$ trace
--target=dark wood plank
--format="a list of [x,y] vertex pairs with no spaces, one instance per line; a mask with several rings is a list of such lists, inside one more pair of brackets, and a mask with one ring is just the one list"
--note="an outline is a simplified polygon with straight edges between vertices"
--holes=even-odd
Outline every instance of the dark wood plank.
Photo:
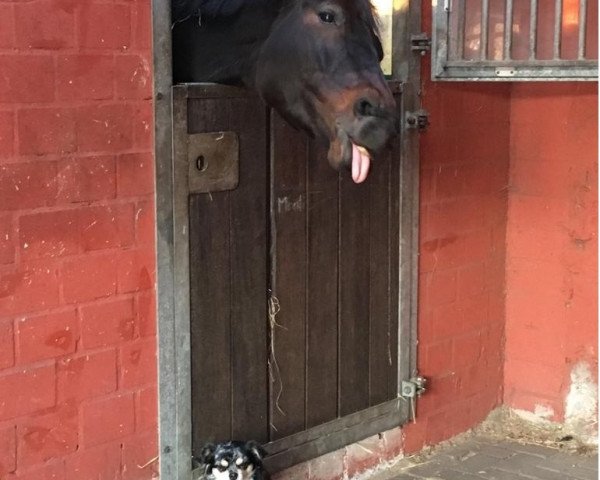
[[[231,437],[231,407],[230,290],[230,268],[229,195],[226,191],[207,195],[192,195],[189,202],[190,226],[190,312],[191,327],[192,422],[193,450],[196,454],[205,442],[226,440]],[[190,124],[190,134],[227,128],[227,120],[223,114],[223,101],[208,100],[194,104],[188,112],[188,118],[194,119]]]
[[339,296],[339,414],[343,416],[365,408],[369,405],[369,303],[370,293],[369,289],[370,267],[369,242],[370,236],[369,219],[369,182],[358,185],[354,184],[347,172],[342,178],[340,185],[340,210]]
[[193,195],[190,202],[190,238],[195,239],[190,245],[190,265],[202,265],[202,269],[192,268],[190,272],[191,316],[191,342],[193,346],[191,358],[193,435],[195,449],[200,448],[205,441],[221,441],[229,438],[231,434],[230,385],[231,380],[230,371],[231,354],[230,347],[230,336],[229,233],[228,222],[222,222],[222,211],[229,211],[229,201],[227,193],[213,194],[211,201],[207,195]]
[[270,410],[271,440],[282,438],[305,429],[305,362],[306,272],[306,162],[308,151],[308,138],[303,134],[294,130],[273,112],[271,118],[271,213],[272,217],[271,230],[271,273],[272,300],[277,303],[279,310],[276,316],[270,320]]
[[338,390],[338,215],[338,173],[329,166],[326,157],[326,148],[311,143],[310,149],[307,193],[308,265],[307,326],[307,348],[306,397],[307,427],[309,428],[336,419],[338,412],[337,398]]
[[267,111],[258,99],[233,99],[227,105],[229,122],[239,134],[240,144],[240,179],[238,188],[230,192],[231,279],[232,379],[232,438],[253,439],[262,442],[268,440],[267,343],[266,321],[267,317],[266,299],[267,291],[267,149],[265,130],[267,126]]
[[[400,188],[400,165],[403,160],[401,156],[401,139],[395,139],[393,146],[390,168],[390,207],[389,220],[390,254],[389,272],[390,278],[390,294],[388,299],[389,309],[389,330],[392,334],[390,341],[390,350],[392,363],[388,370],[388,398],[395,398],[398,391],[398,352],[399,344],[398,340],[399,322],[399,289],[400,267],[400,199],[401,195]],[[412,235],[412,231],[402,232],[406,239]],[[400,95],[396,95],[397,105],[401,104]],[[405,318],[403,322],[410,323],[410,318]],[[408,344],[406,348],[412,348]]]
[[392,246],[390,242],[389,228],[390,218],[390,160],[391,154],[382,155],[374,163],[368,179],[368,184],[370,192],[369,212],[370,220],[370,287],[369,308],[370,328],[369,337],[370,341],[369,356],[369,398],[370,405],[376,405],[389,399],[388,394],[388,378],[392,361],[391,344],[392,338],[397,341],[397,335],[390,330],[390,323],[389,298],[393,293],[390,288],[390,258]]
[[[194,294],[192,302],[211,302],[213,310],[205,309],[191,320],[199,325],[192,341],[192,359],[198,365],[192,381],[194,401],[193,425],[203,425],[194,436],[194,449],[215,435],[212,431],[218,431],[220,439],[224,430],[229,429],[224,439],[239,438],[254,438],[259,441],[268,441],[267,353],[266,346],[266,296],[267,282],[266,259],[267,207],[266,203],[267,185],[266,109],[256,97],[233,97],[189,100],[188,121],[190,133],[230,130],[238,132],[240,143],[240,185],[235,191],[203,195],[202,214],[210,213],[210,227],[221,232],[219,240],[201,247],[196,244],[202,242],[204,233],[189,239],[193,249],[205,248],[204,258],[200,261],[191,256],[190,268],[191,276],[203,280]],[[216,301],[225,302],[219,308],[228,308],[227,326],[214,326],[224,321],[221,315],[213,316]],[[208,269],[213,256],[218,259],[224,255],[228,260],[227,265],[222,263],[212,271]],[[220,327],[218,342],[211,343],[210,332]],[[228,300],[223,297],[223,291],[228,292]],[[199,345],[205,345],[205,354]]]

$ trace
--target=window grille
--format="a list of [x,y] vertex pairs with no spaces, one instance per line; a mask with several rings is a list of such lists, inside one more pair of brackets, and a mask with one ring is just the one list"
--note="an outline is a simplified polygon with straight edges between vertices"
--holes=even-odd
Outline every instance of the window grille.
[[433,14],[434,18],[432,64],[432,78],[439,80],[598,80],[598,0],[434,0]]

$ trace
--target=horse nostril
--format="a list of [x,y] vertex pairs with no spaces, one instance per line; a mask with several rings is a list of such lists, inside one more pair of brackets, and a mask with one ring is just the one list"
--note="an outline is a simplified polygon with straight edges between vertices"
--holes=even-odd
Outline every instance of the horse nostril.
[[363,117],[374,116],[375,112],[377,108],[369,99],[365,98],[361,98],[355,103],[354,107],[355,115]]

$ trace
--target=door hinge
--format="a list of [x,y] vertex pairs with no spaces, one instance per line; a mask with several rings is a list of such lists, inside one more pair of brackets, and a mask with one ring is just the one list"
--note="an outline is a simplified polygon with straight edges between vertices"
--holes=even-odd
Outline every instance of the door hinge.
[[429,119],[429,113],[422,109],[412,112],[406,112],[406,127],[410,129],[417,129],[421,131],[425,130],[430,124]]
[[410,403],[410,415],[413,423],[416,423],[416,401],[426,390],[427,379],[418,375],[407,380],[401,382],[401,396]]
[[420,376],[416,376],[406,381],[402,381],[401,386],[401,395],[405,398],[410,399],[414,399],[419,397],[426,392],[427,378]]
[[411,47],[411,51],[417,52],[421,55],[425,55],[429,51],[431,50],[431,38],[425,33],[421,33],[417,34],[411,35],[410,39]]

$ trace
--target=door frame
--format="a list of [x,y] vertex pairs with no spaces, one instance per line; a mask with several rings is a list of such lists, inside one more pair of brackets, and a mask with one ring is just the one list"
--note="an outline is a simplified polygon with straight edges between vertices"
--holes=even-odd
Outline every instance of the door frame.
[[[189,256],[187,200],[187,181],[176,172],[187,169],[175,169],[175,145],[185,139],[175,139],[176,126],[186,122],[185,115],[176,105],[182,105],[181,96],[188,94],[189,87],[173,88],[172,73],[170,0],[152,0],[154,72],[156,215],[158,356],[159,442],[160,476],[162,480],[192,480],[191,461],[192,444],[191,427],[190,309],[189,294]],[[411,129],[402,121],[400,174],[399,317],[398,340],[398,389],[403,381],[416,375],[416,347],[418,263],[419,169],[419,139],[417,130]],[[400,419],[409,417],[409,404],[399,395],[398,399],[387,402],[374,408],[338,419],[338,430],[325,438],[295,438],[296,446],[285,443],[286,439],[268,448],[273,455],[268,464],[274,471],[336,449],[365,437],[364,425],[367,421],[378,432],[400,425]],[[395,0],[394,31],[393,78],[402,83],[402,114],[418,110],[420,101],[420,56],[410,49],[410,35],[421,32],[421,0]],[[309,432],[313,437],[323,431],[316,427]],[[305,439],[302,450],[297,446]]]

